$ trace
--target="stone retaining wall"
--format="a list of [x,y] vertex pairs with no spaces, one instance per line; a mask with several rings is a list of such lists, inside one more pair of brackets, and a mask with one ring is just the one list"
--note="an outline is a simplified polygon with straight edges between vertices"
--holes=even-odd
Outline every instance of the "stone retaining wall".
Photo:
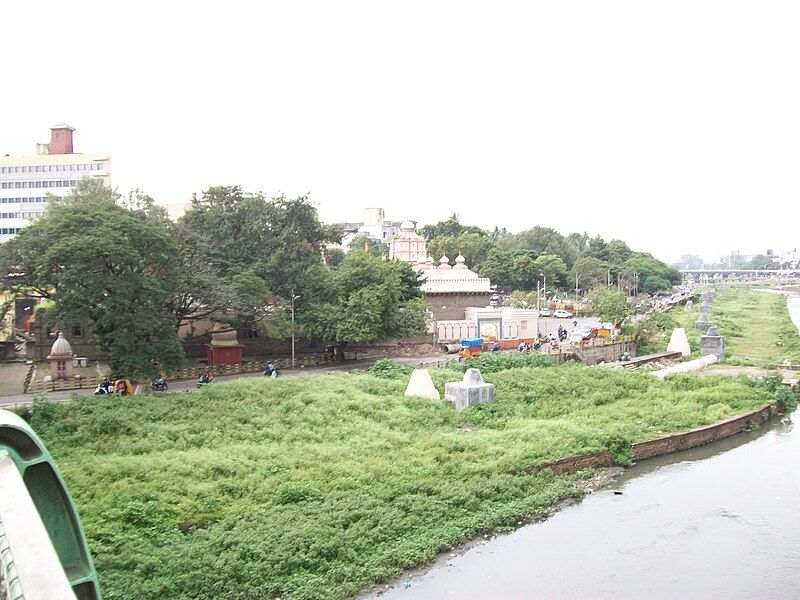
[[[762,424],[782,408],[776,404],[771,404],[748,413],[732,417],[714,424],[697,428],[690,431],[671,435],[649,441],[632,444],[632,453],[636,461],[668,454],[710,443],[736,434],[746,430],[752,421],[758,424]],[[614,466],[615,463],[612,456],[608,450],[602,450],[591,453],[565,457],[529,470],[532,474],[544,469],[550,468],[554,474],[571,474],[587,468],[598,468]]]
[[626,352],[632,357],[636,357],[636,343],[631,338],[612,342],[600,342],[595,340],[582,346],[576,346],[574,353],[581,362],[585,364],[592,365],[602,362],[608,363],[617,361],[622,354]]
[[730,418],[714,424],[697,428],[687,432],[672,435],[649,441],[632,444],[633,459],[638,460],[667,454],[707,444],[741,432],[747,428],[750,421],[760,424],[769,419],[776,411],[776,405],[769,405],[751,412]]
[[574,473],[587,468],[613,467],[615,463],[611,454],[608,450],[602,450],[593,453],[582,455],[572,456],[568,456],[543,466],[542,468],[550,468],[554,474]]

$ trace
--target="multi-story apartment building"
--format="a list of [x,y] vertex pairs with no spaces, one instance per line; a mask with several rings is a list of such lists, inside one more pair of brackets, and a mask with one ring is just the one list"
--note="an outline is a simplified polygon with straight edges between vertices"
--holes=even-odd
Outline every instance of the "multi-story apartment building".
[[44,212],[48,202],[68,196],[79,180],[86,178],[101,178],[106,186],[110,185],[110,156],[102,154],[73,153],[73,128],[64,124],[51,127],[51,140],[49,144],[37,144],[37,154],[30,156],[0,156],[0,243],[7,241]]

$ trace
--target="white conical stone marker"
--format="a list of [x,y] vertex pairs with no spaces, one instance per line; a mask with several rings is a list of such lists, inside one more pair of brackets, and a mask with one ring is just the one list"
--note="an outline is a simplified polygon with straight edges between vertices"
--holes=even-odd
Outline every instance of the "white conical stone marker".
[[691,355],[691,348],[684,328],[675,328],[672,333],[671,338],[667,347],[667,351],[672,352],[676,352],[680,351],[684,357]]
[[427,369],[415,369],[412,373],[407,387],[404,394],[406,396],[416,396],[436,400],[441,400],[441,396],[433,383],[430,375]]

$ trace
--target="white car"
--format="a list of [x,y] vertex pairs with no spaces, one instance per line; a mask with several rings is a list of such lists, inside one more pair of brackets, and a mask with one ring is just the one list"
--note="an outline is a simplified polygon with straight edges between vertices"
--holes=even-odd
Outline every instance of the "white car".
[[554,316],[557,318],[572,318],[573,314],[563,309],[559,309],[554,312]]
[[540,317],[550,317],[551,315],[551,311],[548,309],[540,309],[539,314]]

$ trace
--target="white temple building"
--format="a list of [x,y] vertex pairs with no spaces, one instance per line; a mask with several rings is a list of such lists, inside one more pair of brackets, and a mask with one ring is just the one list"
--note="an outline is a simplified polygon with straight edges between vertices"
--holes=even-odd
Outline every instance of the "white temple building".
[[401,224],[400,232],[396,233],[389,241],[389,256],[390,260],[398,260],[415,264],[420,263],[426,260],[427,252],[427,242],[425,237],[416,232],[414,224],[410,221],[406,221]]
[[495,293],[489,278],[482,277],[468,268],[464,257],[459,254],[451,266],[448,256],[442,256],[436,267],[432,257],[425,258],[424,262],[413,267],[420,274],[421,286],[436,321],[437,342],[442,343],[454,342],[467,337],[482,337],[487,340],[502,342],[511,341],[514,348],[520,339],[530,343],[538,336],[538,311],[491,306]]

